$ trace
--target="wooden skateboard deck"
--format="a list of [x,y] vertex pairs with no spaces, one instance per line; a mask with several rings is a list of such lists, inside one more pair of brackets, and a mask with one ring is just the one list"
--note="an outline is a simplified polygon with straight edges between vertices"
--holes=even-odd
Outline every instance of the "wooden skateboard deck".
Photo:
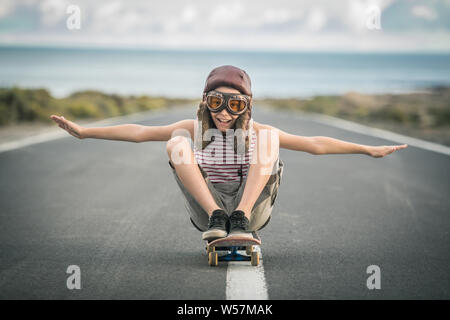
[[[252,266],[256,266],[259,264],[260,254],[254,247],[261,245],[261,240],[256,232],[253,232],[253,238],[238,236],[240,235],[233,235],[223,238],[217,239],[208,243],[206,248],[208,256],[208,262],[210,266],[217,266],[219,261],[251,261]],[[219,255],[218,251],[227,251],[228,253],[224,255]],[[238,253],[238,250],[246,250],[246,255]]]

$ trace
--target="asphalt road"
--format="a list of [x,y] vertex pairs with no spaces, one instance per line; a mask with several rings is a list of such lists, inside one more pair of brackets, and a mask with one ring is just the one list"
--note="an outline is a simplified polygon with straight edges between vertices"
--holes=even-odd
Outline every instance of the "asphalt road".
[[[101,140],[77,140],[69,136],[65,138],[0,153],[0,299],[225,299],[227,263],[214,268],[208,266],[201,235],[190,223],[184,208],[182,196],[168,166],[164,142],[131,143]],[[331,155],[315,156],[305,153],[281,150],[285,171],[270,224],[261,232],[266,283],[270,299],[450,299],[450,199],[450,158],[446,155],[410,147],[380,160],[361,155]],[[351,132],[286,114],[279,114],[254,108],[255,121],[269,124],[294,134],[328,136],[358,143],[374,145],[392,144],[385,140]],[[195,116],[195,107],[161,114],[140,123],[151,125],[160,125]],[[68,265],[78,265],[81,270],[81,290],[68,290],[66,285]],[[381,290],[368,290],[366,268],[375,264],[381,269]]]

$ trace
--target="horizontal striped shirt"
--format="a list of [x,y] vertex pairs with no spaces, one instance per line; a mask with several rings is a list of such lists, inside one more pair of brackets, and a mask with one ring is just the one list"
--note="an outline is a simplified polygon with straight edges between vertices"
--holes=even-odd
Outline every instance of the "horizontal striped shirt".
[[242,167],[242,178],[246,177],[249,169],[251,157],[256,141],[256,133],[252,130],[252,126],[250,126],[251,137],[249,143],[249,151],[244,155],[239,155],[234,152],[234,135],[214,136],[211,143],[204,149],[202,150],[194,148],[195,157],[197,162],[208,176],[211,182],[216,183],[235,182],[239,182],[241,178],[239,172]]

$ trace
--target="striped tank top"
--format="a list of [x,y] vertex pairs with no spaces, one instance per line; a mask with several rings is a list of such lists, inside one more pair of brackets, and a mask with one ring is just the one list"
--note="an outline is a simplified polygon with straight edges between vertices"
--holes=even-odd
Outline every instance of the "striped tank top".
[[194,154],[197,162],[208,176],[211,182],[216,183],[235,182],[239,182],[246,177],[249,169],[251,157],[256,143],[256,134],[253,128],[253,118],[250,121],[250,129],[249,151],[244,156],[238,156],[234,151],[234,134],[226,135],[212,136],[212,141],[204,150],[194,147]]

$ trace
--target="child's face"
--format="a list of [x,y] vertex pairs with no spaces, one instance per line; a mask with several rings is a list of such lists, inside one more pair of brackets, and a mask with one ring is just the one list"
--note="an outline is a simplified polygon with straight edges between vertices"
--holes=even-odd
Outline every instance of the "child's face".
[[[219,112],[215,113],[216,112],[210,112],[210,114],[217,128],[218,129],[222,132],[226,132],[227,129],[231,129],[234,125],[239,115],[233,115],[228,112],[226,108],[225,108]],[[228,93],[235,93],[239,94],[241,93],[237,90],[233,88],[227,87],[219,87],[214,90],[219,92]]]

